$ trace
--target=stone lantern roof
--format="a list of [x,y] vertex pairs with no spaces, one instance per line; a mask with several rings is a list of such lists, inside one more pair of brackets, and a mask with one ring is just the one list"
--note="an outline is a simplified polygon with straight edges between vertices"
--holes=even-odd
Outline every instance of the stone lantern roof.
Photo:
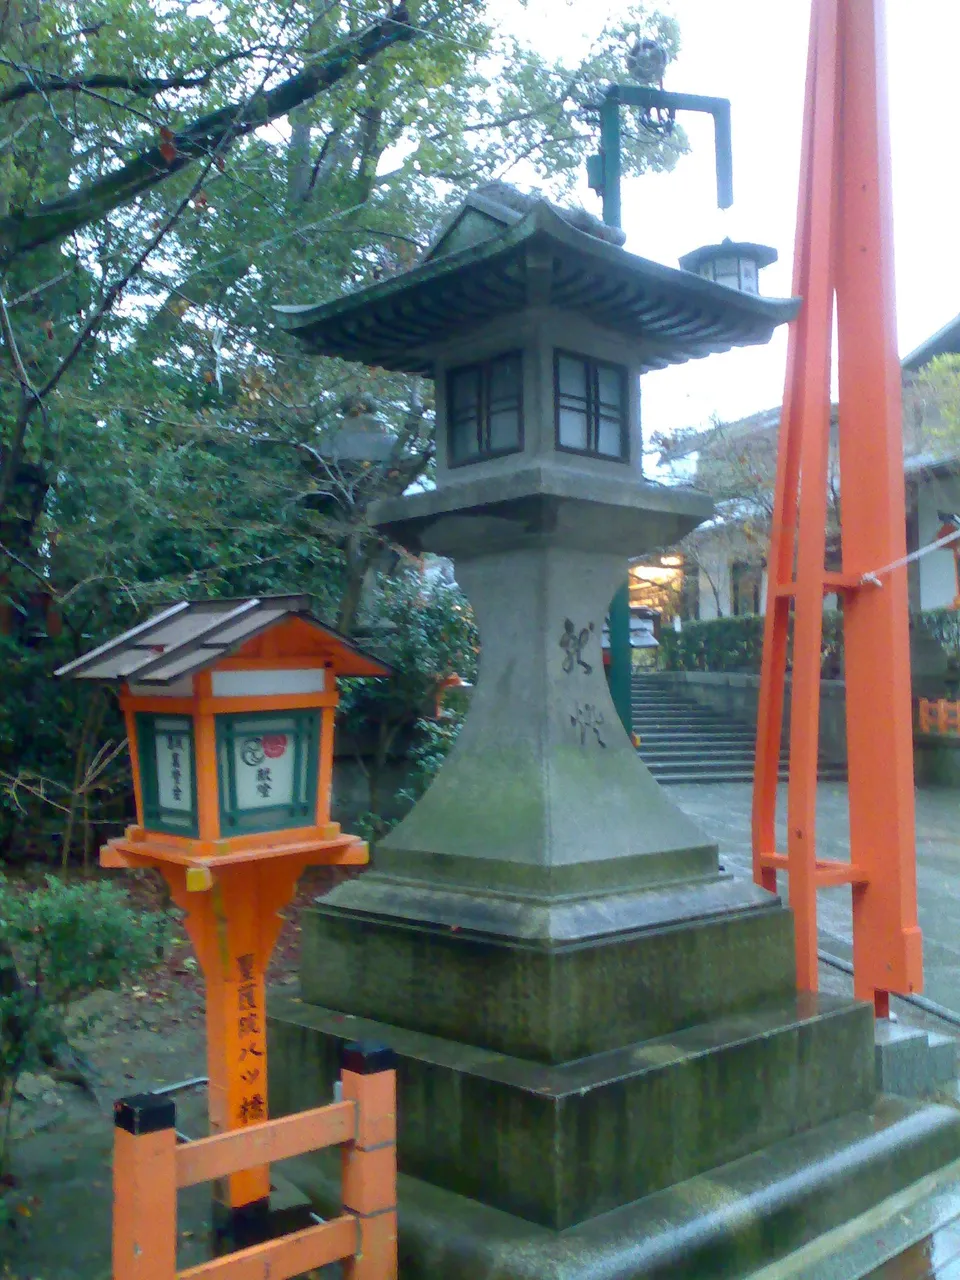
[[519,196],[508,204],[497,187],[492,194],[472,194],[445,225],[421,264],[392,278],[325,303],[275,308],[280,324],[316,353],[404,372],[433,376],[433,351],[456,333],[462,334],[535,306],[574,313],[637,343],[641,373],[739,346],[767,343],[774,329],[797,314],[799,299],[771,299],[743,294],[627,252],[616,241],[621,235],[581,212],[562,211],[545,200]]

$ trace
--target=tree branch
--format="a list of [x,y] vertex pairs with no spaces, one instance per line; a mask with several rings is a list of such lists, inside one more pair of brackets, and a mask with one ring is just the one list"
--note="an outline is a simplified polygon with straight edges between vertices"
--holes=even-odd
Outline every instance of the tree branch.
[[[215,73],[230,63],[255,54],[261,47],[236,50],[219,59],[206,71],[185,73],[167,77],[156,77],[101,73],[83,77],[68,77],[52,74],[46,77],[31,78],[17,83],[0,93],[0,105],[6,105],[36,94],[43,96],[56,92],[113,89],[125,90],[139,97],[150,97],[165,90],[201,87],[207,85]],[[5,58],[0,58],[0,65],[34,75],[35,69]]]
[[417,38],[419,30],[385,17],[339,46],[327,58],[310,64],[275,88],[201,117],[162,145],[168,156],[171,145],[174,155],[168,160],[159,146],[150,147],[120,169],[58,201],[45,202],[0,218],[0,263],[5,263],[33,249],[59,240],[153,188],[198,159],[208,157],[227,141],[244,136],[308,101],[395,44]]
[[0,554],[3,554],[36,579],[49,591],[52,596],[56,598],[57,594],[48,578],[30,565],[9,548],[0,541]]

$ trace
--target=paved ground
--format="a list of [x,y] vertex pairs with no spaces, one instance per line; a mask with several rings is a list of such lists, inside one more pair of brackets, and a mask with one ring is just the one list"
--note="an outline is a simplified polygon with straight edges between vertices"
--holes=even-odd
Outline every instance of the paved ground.
[[[960,793],[954,790],[924,789],[917,792],[917,850],[919,919],[924,938],[925,996],[960,1014]],[[670,796],[718,842],[726,866],[751,874],[750,817],[752,786],[741,782],[674,786],[668,789]],[[818,856],[849,860],[846,783],[821,783],[818,789]],[[851,894],[847,886],[819,891],[818,910],[822,949],[848,960],[852,953]],[[786,786],[779,788],[778,827],[785,848]],[[787,898],[786,876],[779,877],[780,892]]]
[[[960,795],[954,790],[918,790],[916,799],[917,827],[918,913],[924,939],[925,996],[960,1014]],[[668,789],[674,801],[718,841],[724,863],[729,869],[751,875],[750,820],[752,789],[748,783],[679,785]],[[954,1209],[943,1212],[937,1226],[924,1239],[870,1273],[871,1280],[960,1280],[960,1201],[954,1193]],[[846,784],[822,783],[818,789],[818,855],[849,861],[849,838]],[[818,904],[821,949],[846,960],[852,955],[851,893],[848,887],[820,890]],[[895,999],[891,1007],[903,1021],[956,1033],[954,1029]],[[845,975],[821,964],[820,977],[822,990],[850,992],[853,982]],[[786,786],[780,788],[777,830],[785,848]],[[889,1255],[882,1234],[875,1243],[877,1258]],[[834,1271],[831,1263],[823,1273],[839,1279],[848,1274],[838,1265]],[[786,876],[779,876],[778,890],[787,898]],[[864,1274],[859,1268],[849,1274]]]

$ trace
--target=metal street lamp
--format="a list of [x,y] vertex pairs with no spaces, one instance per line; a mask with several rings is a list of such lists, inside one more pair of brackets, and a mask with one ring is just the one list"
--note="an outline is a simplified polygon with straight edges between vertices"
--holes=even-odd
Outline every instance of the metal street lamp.
[[[621,228],[621,109],[627,107],[639,111],[642,123],[652,132],[671,133],[678,110],[709,114],[714,119],[718,207],[726,210],[733,202],[730,103],[728,99],[667,92],[662,89],[662,72],[666,60],[655,60],[648,41],[628,54],[628,71],[639,79],[657,62],[660,88],[647,84],[612,84],[607,87],[599,104],[601,141],[599,153],[587,159],[588,184],[603,197],[603,222]],[[626,582],[611,601],[609,620],[611,642],[609,678],[611,695],[627,733],[632,732],[632,658],[631,654],[629,588]],[[697,270],[715,282],[728,284],[744,293],[760,294],[756,281],[762,257],[775,251],[759,246],[732,246],[756,251],[751,259],[744,253],[743,266],[736,254],[710,257],[710,250],[721,246],[699,251],[715,272],[722,267],[722,277]],[[736,281],[726,259],[732,257],[736,274]]]

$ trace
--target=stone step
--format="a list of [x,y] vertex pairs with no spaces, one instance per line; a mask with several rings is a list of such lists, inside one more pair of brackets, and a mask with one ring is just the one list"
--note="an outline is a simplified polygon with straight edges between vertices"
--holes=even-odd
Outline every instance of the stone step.
[[877,1021],[875,1028],[875,1054],[878,1090],[909,1097],[919,1097],[947,1087],[956,1080],[958,1041],[953,1037],[881,1019]]
[[691,733],[681,732],[669,733],[656,730],[641,731],[636,729],[636,734],[643,746],[688,746],[694,748],[705,741],[717,746],[748,746],[753,749],[755,742],[753,733],[700,733]]
[[[707,769],[695,773],[691,771],[669,772],[658,772],[651,769],[651,774],[662,787],[692,784],[727,783],[738,783],[751,784],[755,781],[752,767],[739,770],[721,770]],[[787,780],[788,774],[787,770],[781,769],[778,776],[783,781]]]
[[[331,1094],[342,1041],[368,1038],[391,1046],[399,1056],[401,1127],[399,1153],[405,1172],[551,1230],[562,1231],[870,1105],[874,1097],[872,1008],[844,998],[795,994],[779,1002],[555,1066],[522,1059],[274,996],[269,1007],[272,1062],[282,1064],[271,1080],[270,1112],[275,1115],[321,1104]],[[478,1126],[490,1126],[497,1141],[480,1142]],[[952,1120],[960,1132],[960,1112]]]
[[[755,757],[753,752],[748,750],[731,750],[705,749],[701,751],[690,751],[674,750],[669,748],[657,749],[644,748],[642,744],[639,753],[641,758],[648,767],[654,763],[662,765],[671,764],[695,767],[699,764],[711,763],[721,765],[748,763],[752,766]],[[784,753],[780,758],[781,765],[789,764],[788,756]]]
[[752,726],[741,725],[737,722],[730,722],[719,717],[700,715],[693,713],[681,712],[674,714],[645,714],[634,715],[632,719],[635,726],[646,724],[652,726],[661,726],[665,728],[684,726],[690,726],[707,729],[715,728],[719,730],[731,728],[754,732]]
[[[405,1280],[435,1280],[436,1276],[508,1277],[512,1280],[543,1280],[544,1276],[580,1280],[600,1275],[643,1280],[706,1280],[719,1277],[780,1276],[796,1280],[835,1280],[864,1275],[864,1257],[869,1267],[920,1241],[934,1225],[953,1223],[957,1196],[956,1170],[949,1167],[960,1150],[960,1116],[952,1109],[885,1097],[876,1104],[631,1204],[563,1233],[554,1233],[403,1173],[398,1176],[399,1234]],[[342,1213],[339,1152],[334,1150],[285,1161],[285,1168],[324,1218]],[[955,1178],[941,1194],[940,1217],[924,1212],[931,1182],[940,1171]],[[910,1263],[902,1275],[914,1274]]]

